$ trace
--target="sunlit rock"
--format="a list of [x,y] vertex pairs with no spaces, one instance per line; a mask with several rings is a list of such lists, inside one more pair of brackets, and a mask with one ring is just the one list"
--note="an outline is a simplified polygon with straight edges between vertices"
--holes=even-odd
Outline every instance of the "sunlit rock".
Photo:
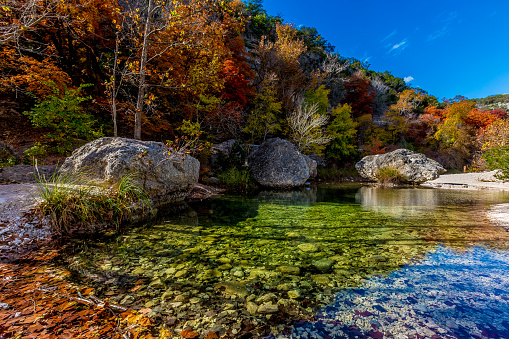
[[359,174],[363,177],[376,182],[378,179],[377,175],[379,170],[384,167],[392,167],[397,169],[405,178],[408,182],[421,183],[438,178],[439,175],[447,171],[437,162],[428,158],[423,154],[413,152],[407,149],[399,149],[389,153],[366,156],[361,160],[355,166]]
[[166,147],[163,143],[114,137],[104,137],[91,142],[74,151],[72,155],[66,159],[61,168],[63,174],[74,174],[84,170],[86,176],[100,184],[108,185],[116,185],[125,174],[136,173],[139,185],[143,187],[155,205],[160,205],[183,200],[189,193],[197,182],[199,174],[199,161],[191,156],[172,153],[173,149]]

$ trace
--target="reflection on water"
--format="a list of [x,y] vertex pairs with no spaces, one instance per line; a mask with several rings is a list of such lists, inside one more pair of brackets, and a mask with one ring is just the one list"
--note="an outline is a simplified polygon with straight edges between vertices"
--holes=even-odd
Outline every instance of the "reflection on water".
[[505,251],[491,251],[477,246],[462,254],[439,246],[437,252],[429,254],[423,261],[392,273],[386,277],[374,277],[354,289],[346,289],[338,292],[333,303],[319,310],[316,321],[296,325],[290,338],[385,338],[389,337],[418,338],[509,338],[509,254]]
[[485,196],[470,192],[457,194],[435,190],[409,189],[404,190],[364,188],[314,188],[295,191],[263,192],[255,197],[224,197],[193,205],[192,209],[150,226],[133,229],[111,242],[92,245],[76,242],[70,261],[71,265],[86,280],[98,282],[97,294],[111,296],[111,302],[135,308],[150,308],[155,319],[164,320],[177,329],[190,327],[201,333],[211,329],[222,335],[248,334],[254,337],[253,329],[263,329],[268,323],[276,333],[283,330],[282,324],[312,316],[319,307],[332,302],[335,291],[357,286],[371,276],[386,276],[407,264],[418,261],[434,251],[440,243],[463,251],[476,244],[506,250],[509,238],[504,230],[490,225],[479,212],[492,202],[504,202],[505,196]]
[[472,191],[442,190],[422,188],[416,189],[391,189],[380,187],[370,187],[366,186],[360,188],[356,195],[356,201],[367,209],[393,217],[397,218],[408,217],[428,217],[430,213],[435,213],[441,209],[446,213],[455,208],[463,209],[468,206],[479,209],[489,204],[509,198],[508,192],[492,190],[484,190]]

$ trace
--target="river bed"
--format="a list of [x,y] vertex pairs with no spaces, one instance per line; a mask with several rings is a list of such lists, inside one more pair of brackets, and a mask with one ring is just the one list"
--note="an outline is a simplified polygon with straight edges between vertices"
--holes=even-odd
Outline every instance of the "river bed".
[[[149,312],[150,317],[177,333],[190,329],[203,337],[211,333],[231,337],[332,338],[367,337],[460,337],[465,334],[482,337],[505,334],[507,322],[506,294],[497,291],[507,290],[509,233],[489,223],[484,213],[491,205],[509,201],[509,193],[488,191],[446,191],[414,188],[404,189],[331,185],[291,191],[261,192],[254,196],[225,196],[191,205],[179,212],[172,212],[154,224],[129,229],[126,233],[101,242],[77,239],[68,248],[66,263],[75,272],[75,279],[95,285],[98,296],[120,305]],[[463,314],[462,309],[474,311]]]

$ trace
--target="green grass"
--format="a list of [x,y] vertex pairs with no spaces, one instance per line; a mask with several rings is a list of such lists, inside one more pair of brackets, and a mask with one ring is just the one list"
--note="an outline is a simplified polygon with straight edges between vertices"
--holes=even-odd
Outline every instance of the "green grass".
[[395,168],[393,167],[387,166],[379,169],[376,176],[377,178],[377,182],[385,184],[404,184],[408,182],[406,178]]
[[34,196],[39,202],[36,208],[36,213],[43,217],[48,216],[54,232],[58,234],[69,234],[75,229],[92,229],[99,226],[112,226],[119,227],[123,222],[132,220],[132,211],[139,208],[153,210],[145,191],[136,183],[136,174],[129,174],[121,178],[118,184],[111,188],[105,188],[95,184],[87,178],[86,172],[69,175],[58,171],[48,179],[36,170],[37,189]]
[[250,172],[248,169],[238,169],[233,167],[228,170],[220,174],[219,178],[221,182],[228,190],[245,192],[255,187],[255,185]]

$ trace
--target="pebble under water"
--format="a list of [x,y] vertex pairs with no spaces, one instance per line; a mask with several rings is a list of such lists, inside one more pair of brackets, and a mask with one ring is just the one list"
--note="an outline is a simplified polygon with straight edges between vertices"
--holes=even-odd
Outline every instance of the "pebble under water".
[[509,195],[498,192],[460,192],[429,189],[387,189],[371,187],[313,187],[296,191],[262,192],[255,196],[226,196],[194,204],[179,213],[172,213],[154,224],[131,228],[126,233],[102,242],[76,240],[69,248],[67,263],[81,282],[94,285],[97,296],[132,309],[144,309],[155,322],[177,334],[184,330],[192,330],[202,337],[349,338],[420,338],[507,337],[509,310],[506,306],[507,297],[509,233],[487,221],[483,213],[491,204],[509,202]]

